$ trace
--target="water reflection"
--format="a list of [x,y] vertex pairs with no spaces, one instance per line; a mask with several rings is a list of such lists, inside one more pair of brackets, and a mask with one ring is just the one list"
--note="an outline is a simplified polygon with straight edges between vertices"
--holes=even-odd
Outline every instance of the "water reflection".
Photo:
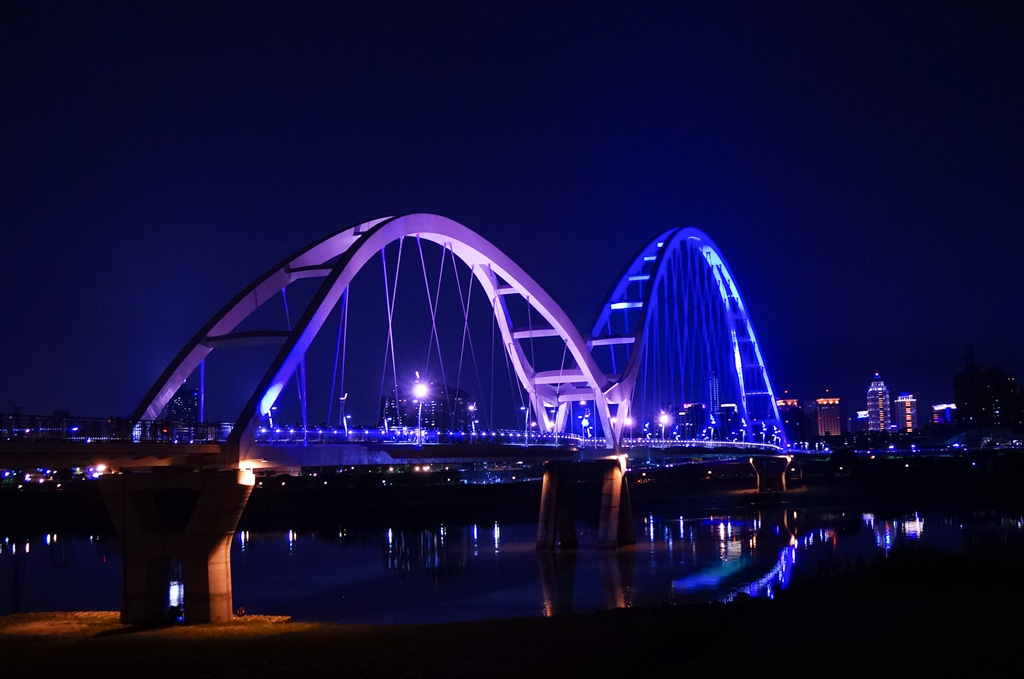
[[[739,595],[772,597],[777,589],[786,587],[792,574],[797,545],[794,524],[797,516],[796,512],[778,511],[773,513],[759,513],[747,517],[737,516],[707,517],[695,519],[678,518],[676,539],[680,553],[679,562],[684,568],[680,576],[672,579],[671,588],[673,598],[729,601]],[[669,553],[674,555],[678,548],[669,541]]]
[[[798,573],[817,574],[850,569],[916,542],[952,552],[968,545],[1024,546],[1024,517],[994,513],[954,516],[916,513],[900,516],[858,512],[812,513],[782,510],[757,513],[667,517],[650,514],[642,518],[637,546],[613,551],[595,550],[595,527],[577,523],[581,550],[537,552],[534,524],[398,525],[376,530],[345,526],[322,534],[238,532],[232,555],[235,604],[251,613],[292,615],[295,619],[361,622],[433,622],[536,615],[548,616],[610,608],[656,606],[667,602],[729,601],[739,597],[774,597]],[[116,610],[120,602],[120,562],[113,539],[52,534],[0,538],[0,612],[60,610]]]
[[[385,571],[397,575],[418,572],[423,572],[438,576],[452,575],[465,570],[470,560],[471,541],[474,557],[476,553],[476,538],[470,540],[470,527],[457,527],[452,536],[444,524],[435,529],[405,530],[388,528],[383,553]],[[474,536],[476,527],[472,526]]]
[[542,614],[546,617],[567,614],[573,612],[572,606],[577,554],[575,550],[560,551],[556,550],[537,550],[537,561],[542,591],[543,603]]
[[6,536],[0,539],[0,615],[21,612],[62,610],[116,610],[119,605],[120,583],[120,560],[115,551],[114,541],[96,536],[79,536],[50,533],[30,538]]

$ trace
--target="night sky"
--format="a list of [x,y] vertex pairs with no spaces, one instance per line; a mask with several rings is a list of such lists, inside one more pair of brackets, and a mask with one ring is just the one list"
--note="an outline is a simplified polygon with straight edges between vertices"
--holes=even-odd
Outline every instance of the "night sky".
[[807,399],[831,389],[849,412],[863,408],[871,375],[878,370],[893,392],[912,391],[924,406],[952,399],[952,381],[971,343],[977,363],[1024,372],[1024,4],[1012,3],[407,3],[38,3],[4,3],[0,13],[0,412],[47,413],[60,407],[81,415],[127,415],[186,340],[233,295],[283,257],[329,232],[375,217],[413,212],[438,212],[474,229],[503,250],[557,299],[585,335],[606,293],[633,253],[661,229],[696,225],[714,238],[734,273],[754,323],[776,391]]

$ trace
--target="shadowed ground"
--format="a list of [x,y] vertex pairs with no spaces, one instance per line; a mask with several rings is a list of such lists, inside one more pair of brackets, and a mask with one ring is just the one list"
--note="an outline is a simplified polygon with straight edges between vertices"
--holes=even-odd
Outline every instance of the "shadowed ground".
[[912,549],[866,567],[823,569],[820,575],[802,580],[774,600],[743,600],[730,604],[615,611],[549,619],[522,619],[421,626],[359,626],[285,622],[282,618],[247,617],[225,626],[202,625],[138,631],[120,626],[114,613],[17,614],[0,619],[0,647],[5,677],[72,675],[90,667],[105,676],[188,677],[317,676],[376,677],[457,677],[672,676],[689,677],[712,673],[717,676],[885,676],[929,670],[943,676],[1017,676],[1016,658],[1023,627],[1022,555],[979,551],[954,557]]

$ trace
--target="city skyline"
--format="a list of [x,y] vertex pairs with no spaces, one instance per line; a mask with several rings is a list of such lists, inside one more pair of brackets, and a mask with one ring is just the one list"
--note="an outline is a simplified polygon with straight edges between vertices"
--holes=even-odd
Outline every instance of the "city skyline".
[[491,240],[555,296],[584,335],[626,258],[662,229],[694,225],[713,237],[737,277],[777,393],[811,401],[831,392],[856,411],[876,370],[894,393],[914,393],[920,413],[953,398],[953,376],[965,368],[965,346],[974,345],[976,365],[1021,374],[1024,323],[1020,308],[1023,199],[1020,195],[1022,73],[1006,66],[1021,62],[1020,7],[915,9],[870,5],[852,8],[665,7],[464,11],[433,14],[417,7],[246,11],[201,7],[177,14],[161,8],[111,4],[73,10],[20,7],[0,27],[0,72],[11,103],[1,113],[4,245],[0,257],[5,365],[0,381],[0,412],[66,409],[82,415],[127,415],[192,333],[251,279],[301,245],[351,223],[391,214],[432,211],[456,219]]

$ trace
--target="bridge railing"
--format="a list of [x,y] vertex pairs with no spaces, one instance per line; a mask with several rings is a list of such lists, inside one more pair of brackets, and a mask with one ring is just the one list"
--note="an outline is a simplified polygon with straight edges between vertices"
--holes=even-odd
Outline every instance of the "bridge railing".
[[714,449],[731,448],[736,450],[782,452],[782,447],[769,443],[699,439],[671,439],[649,438],[625,438],[620,445],[624,448],[665,449],[670,448],[693,448]]
[[604,438],[587,438],[576,435],[555,434],[511,429],[501,429],[486,431],[449,431],[403,427],[399,428],[368,428],[362,429],[281,427],[258,427],[255,437],[256,443],[262,445],[325,445],[363,443],[377,444],[446,445],[508,445],[592,448],[602,448],[606,446]]
[[223,443],[231,431],[232,425],[228,423],[213,423],[187,424],[166,419],[135,422],[119,417],[97,418],[87,418],[62,415],[39,416],[35,415],[0,415],[0,443],[7,441],[63,441],[81,443],[119,442],[128,443],[150,442],[173,443]]
[[[232,425],[228,423],[187,424],[166,419],[135,422],[119,417],[97,418],[74,417],[61,414],[47,416],[2,414],[0,418],[0,441],[63,441],[87,443],[113,442],[194,444],[199,443],[224,443],[231,433]],[[427,445],[473,444],[572,447],[583,449],[599,449],[607,447],[604,439],[577,435],[509,429],[470,431],[449,431],[409,427],[340,429],[327,427],[263,426],[256,429],[256,443],[262,445],[330,445],[354,443]],[[782,452],[780,447],[771,444],[701,439],[662,439],[652,438],[623,438],[622,448],[662,449],[683,447],[712,449],[733,448],[738,450]]]

